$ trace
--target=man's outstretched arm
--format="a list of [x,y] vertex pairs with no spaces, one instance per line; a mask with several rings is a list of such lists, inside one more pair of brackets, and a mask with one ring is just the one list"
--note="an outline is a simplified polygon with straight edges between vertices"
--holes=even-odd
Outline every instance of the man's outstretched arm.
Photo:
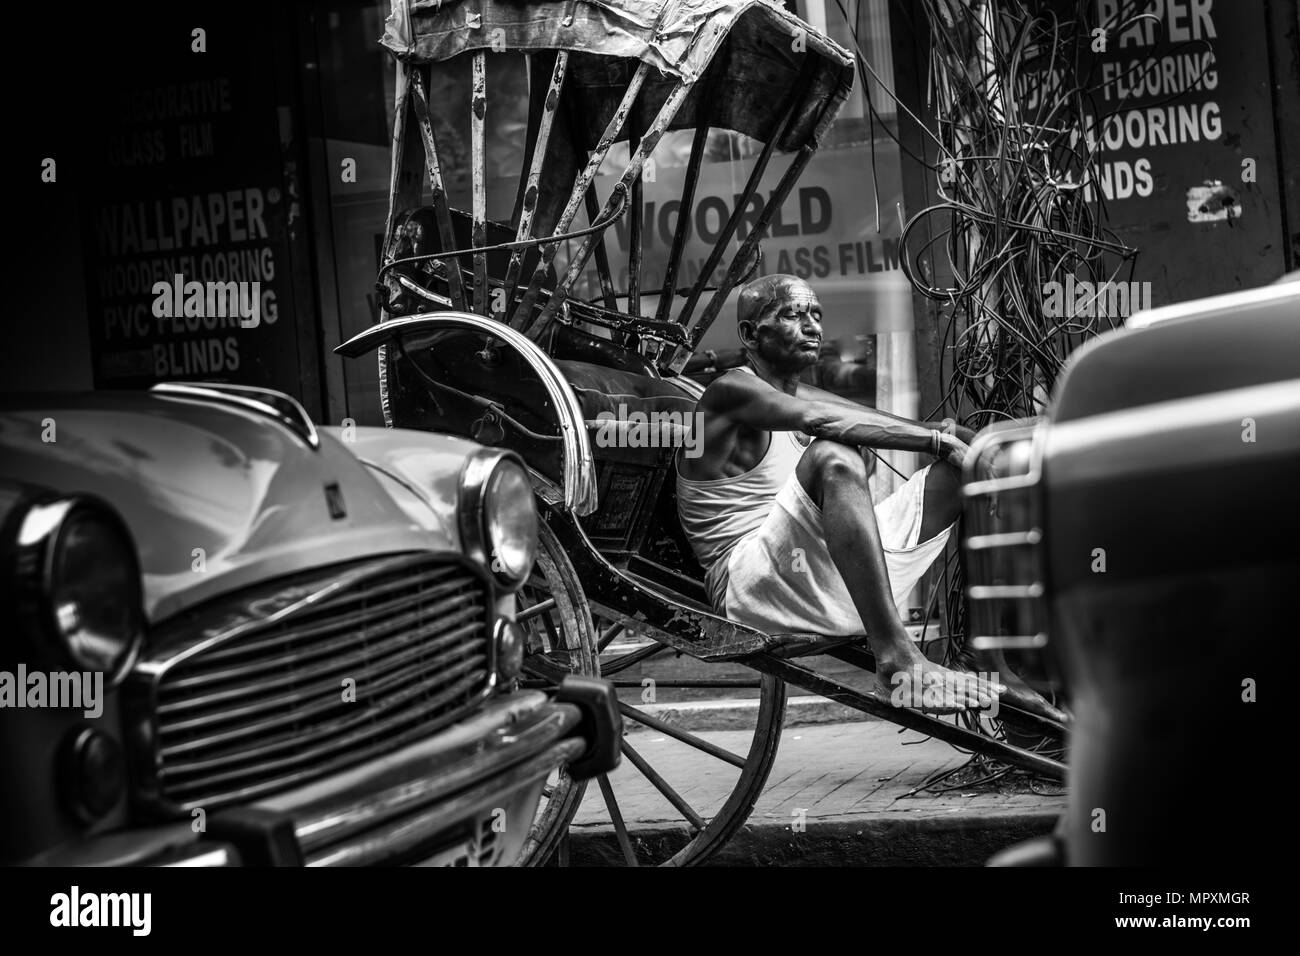
[[[750,375],[731,375],[715,381],[706,394],[710,412],[724,415],[738,424],[765,431],[802,431],[815,437],[824,438],[852,446],[926,452],[934,450],[932,429],[855,403],[842,403],[791,396]],[[940,455],[959,466],[968,448],[963,442],[951,435],[941,435]]]
[[[917,424],[926,429],[947,430],[969,445],[975,434],[973,430],[952,422],[953,427],[949,429],[944,427],[953,420],[929,421],[913,421],[875,408],[877,413],[893,420]],[[815,401],[824,401],[839,405],[844,405],[856,408],[871,408],[864,404],[817,387],[800,383],[797,398]]]

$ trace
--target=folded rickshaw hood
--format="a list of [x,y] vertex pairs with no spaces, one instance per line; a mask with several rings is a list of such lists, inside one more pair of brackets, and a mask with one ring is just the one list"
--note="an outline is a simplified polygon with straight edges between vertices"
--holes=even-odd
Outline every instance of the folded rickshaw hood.
[[[643,62],[661,73],[659,82],[648,82],[642,96],[648,102],[661,102],[667,94],[654,88],[699,79],[710,64],[717,62],[708,103],[693,95],[678,113],[668,129],[691,129],[707,116],[710,125],[733,130],[766,142],[784,119],[770,91],[797,89],[807,65],[804,93],[777,147],[785,152],[817,144],[852,89],[855,63],[851,54],[784,9],[765,0],[567,0],[563,2],[523,2],[519,0],[394,0],[382,43],[400,59],[420,63],[442,62],[470,50],[529,53],[564,50],[572,54]],[[600,97],[606,84],[596,82],[592,94]],[[574,69],[574,83],[581,83],[585,70]]]

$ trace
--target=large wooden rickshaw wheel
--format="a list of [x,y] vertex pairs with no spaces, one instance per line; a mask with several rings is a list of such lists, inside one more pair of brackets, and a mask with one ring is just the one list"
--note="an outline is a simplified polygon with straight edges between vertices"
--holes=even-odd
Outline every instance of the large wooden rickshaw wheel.
[[[604,855],[607,860],[633,866],[656,865],[681,866],[702,864],[726,844],[746,820],[764,786],[777,753],[787,694],[782,680],[755,672],[752,679],[718,678],[716,685],[709,678],[658,682],[665,689],[676,687],[731,689],[741,686],[759,691],[758,705],[741,730],[705,736],[687,731],[624,701],[619,704],[625,721],[622,764],[615,772],[597,777],[598,792],[587,797],[601,802],[610,824],[603,834],[612,829],[618,852]],[[529,634],[523,683],[532,687],[554,687],[566,673],[604,676],[619,681],[618,674],[643,661],[672,649],[644,636],[634,649],[611,648],[618,636],[628,634],[620,625],[594,617],[574,568],[552,531],[542,522],[539,527],[539,549],[534,573],[519,594],[519,620]],[[561,770],[549,779],[519,863],[535,865],[568,861],[568,831],[588,788]],[[692,807],[677,791],[696,780],[671,780],[644,754],[652,748],[637,741],[649,735],[626,732],[637,725],[656,732],[658,741],[692,749],[705,758],[705,767],[692,770],[691,777],[711,777],[716,770],[737,778],[723,799],[715,791],[707,806]],[[630,833],[618,799],[646,798],[651,788],[658,793],[660,807],[682,821],[682,827],[656,825],[653,837],[645,838]],[[730,750],[717,741],[720,736],[731,746]]]

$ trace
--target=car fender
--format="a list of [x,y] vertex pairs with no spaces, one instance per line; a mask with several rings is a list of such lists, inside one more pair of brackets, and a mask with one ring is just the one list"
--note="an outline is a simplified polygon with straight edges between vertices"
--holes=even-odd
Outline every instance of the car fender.
[[435,538],[435,547],[463,551],[458,522],[461,477],[467,460],[484,446],[467,439],[411,429],[345,426],[322,429],[366,465],[399,505]]

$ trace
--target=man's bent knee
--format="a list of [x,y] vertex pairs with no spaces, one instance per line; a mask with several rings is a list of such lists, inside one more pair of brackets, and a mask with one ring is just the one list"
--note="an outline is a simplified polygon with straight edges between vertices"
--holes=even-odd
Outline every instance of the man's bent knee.
[[868,473],[866,462],[857,448],[826,439],[816,439],[802,455],[796,471],[800,484],[818,506],[823,505],[823,490],[826,483],[837,482],[865,483]]
[[803,454],[800,465],[807,461],[820,473],[837,477],[865,477],[867,473],[866,462],[857,448],[827,439],[815,439]]

